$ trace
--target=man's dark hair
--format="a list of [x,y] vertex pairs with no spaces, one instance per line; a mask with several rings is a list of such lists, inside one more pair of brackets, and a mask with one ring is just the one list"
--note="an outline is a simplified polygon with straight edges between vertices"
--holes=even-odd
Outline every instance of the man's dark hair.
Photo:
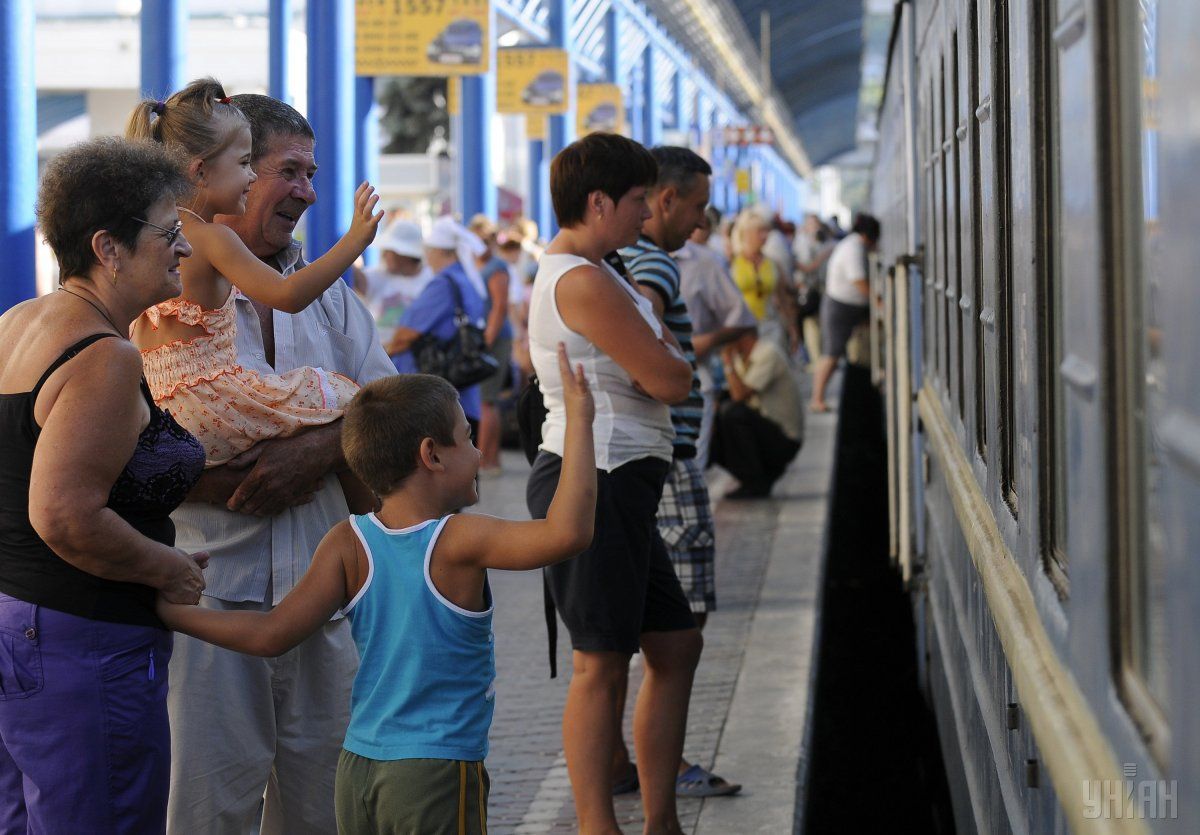
[[859,213],[854,220],[851,232],[856,233],[871,241],[878,241],[881,234],[881,225],[878,219],[872,215],[865,213]]
[[550,165],[550,189],[554,211],[560,228],[569,228],[580,223],[585,216],[587,196],[595,191],[601,191],[617,203],[631,188],[638,186],[653,186],[658,174],[656,160],[644,146],[619,134],[596,132],[588,135],[570,144],[555,156]]
[[417,469],[420,446],[426,437],[443,446],[453,446],[457,413],[454,406],[458,401],[458,392],[450,383],[439,377],[422,374],[397,374],[377,380],[363,387],[355,396],[345,411],[342,430],[342,448],[347,462],[354,474],[378,496],[385,497]]
[[672,186],[681,194],[689,191],[696,175],[711,176],[712,169],[709,163],[693,151],[687,148],[675,146],[656,146],[650,152],[658,166],[658,176],[654,187],[657,191]]
[[272,97],[260,94],[240,94],[231,97],[231,103],[237,107],[249,122],[251,128],[252,144],[252,164],[262,158],[269,150],[272,139],[279,136],[300,136],[315,140],[313,129],[305,117],[294,108],[286,103]]
[[123,246],[135,252],[139,233],[146,227],[133,218],[145,220],[151,206],[166,196],[178,200],[192,189],[178,159],[158,143],[147,140],[130,140],[114,137],[100,137],[77,144],[55,157],[47,164],[39,190],[36,210],[39,226],[59,263],[60,282],[70,277],[86,277],[98,262],[92,248],[92,238],[97,231],[106,230]]

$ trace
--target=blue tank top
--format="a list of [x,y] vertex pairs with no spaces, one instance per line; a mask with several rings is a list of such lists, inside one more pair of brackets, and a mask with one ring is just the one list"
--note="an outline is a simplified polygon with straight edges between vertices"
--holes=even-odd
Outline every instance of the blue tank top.
[[430,558],[439,535],[450,516],[398,530],[389,529],[372,514],[351,517],[350,522],[367,555],[370,568],[362,589],[345,609],[360,656],[359,669],[352,688],[351,718],[343,747],[360,756],[380,760],[424,758],[476,761],[485,760],[493,712],[495,670],[490,586],[485,582],[485,612],[472,612],[458,607],[438,593],[429,573]]

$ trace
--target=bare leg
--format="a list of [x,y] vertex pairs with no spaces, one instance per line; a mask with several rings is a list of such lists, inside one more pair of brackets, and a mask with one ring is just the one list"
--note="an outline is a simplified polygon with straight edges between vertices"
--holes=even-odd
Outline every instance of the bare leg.
[[698,628],[678,631],[642,633],[641,642],[645,663],[645,674],[635,707],[634,732],[647,835],[669,835],[682,832],[677,816],[675,788],[686,728],[687,714],[694,674],[704,642]]
[[620,718],[617,707],[626,678],[630,656],[624,653],[575,651],[573,655],[573,674],[569,687],[563,718],[563,743],[581,835],[620,835],[613,808],[610,771]]
[[485,469],[499,467],[500,426],[499,411],[495,404],[484,403],[481,407],[479,434],[477,445],[481,454],[480,466]]
[[828,407],[824,400],[826,388],[837,362],[837,357],[822,355],[817,363],[814,379],[814,387],[810,406],[817,411],[826,411]]
[[623,680],[619,688],[619,697],[615,715],[616,723],[615,727],[616,741],[613,752],[612,765],[612,776],[614,784],[631,772],[631,763],[629,750],[623,736],[623,719],[627,698],[629,681],[628,665],[625,669]]

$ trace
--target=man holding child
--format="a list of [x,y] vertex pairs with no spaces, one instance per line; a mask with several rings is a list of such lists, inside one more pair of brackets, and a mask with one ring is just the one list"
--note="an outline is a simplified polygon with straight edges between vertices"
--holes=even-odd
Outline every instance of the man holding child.
[[[293,650],[277,659],[252,658],[181,636],[176,639],[169,703],[172,731],[172,774],[167,827],[173,833],[237,833],[255,831],[261,813],[261,833],[326,833],[334,831],[334,776],[349,716],[350,688],[358,661],[347,622],[331,621]],[[206,549],[212,554],[202,607],[219,611],[266,611],[277,605],[302,577],[322,536],[349,513],[335,473],[344,469],[340,421],[295,436],[262,442],[226,466],[208,470],[173,518],[184,550]],[[308,365],[343,374],[362,385],[395,372],[380,344],[370,315],[344,282],[337,282],[308,308],[291,316],[239,296],[236,301],[238,361],[244,366],[269,375]],[[250,186],[244,215],[217,218],[235,231],[253,253],[286,276],[306,263],[292,233],[302,213],[317,200],[312,181],[316,168],[313,132],[306,119],[288,105],[262,95],[238,95],[231,99],[251,123],[252,164],[259,178]]]

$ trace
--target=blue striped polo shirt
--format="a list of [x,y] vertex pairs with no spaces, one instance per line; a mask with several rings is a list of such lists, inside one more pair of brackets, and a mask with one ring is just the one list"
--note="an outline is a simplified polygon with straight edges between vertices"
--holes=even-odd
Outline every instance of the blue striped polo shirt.
[[681,292],[681,279],[677,263],[672,256],[643,235],[635,245],[619,250],[631,277],[640,285],[651,289],[660,295],[664,303],[663,322],[677,340],[693,370],[691,390],[686,400],[670,407],[672,423],[675,430],[674,455],[676,459],[694,457],[703,413],[703,400],[700,381],[696,371],[696,359],[692,341],[693,325]]

